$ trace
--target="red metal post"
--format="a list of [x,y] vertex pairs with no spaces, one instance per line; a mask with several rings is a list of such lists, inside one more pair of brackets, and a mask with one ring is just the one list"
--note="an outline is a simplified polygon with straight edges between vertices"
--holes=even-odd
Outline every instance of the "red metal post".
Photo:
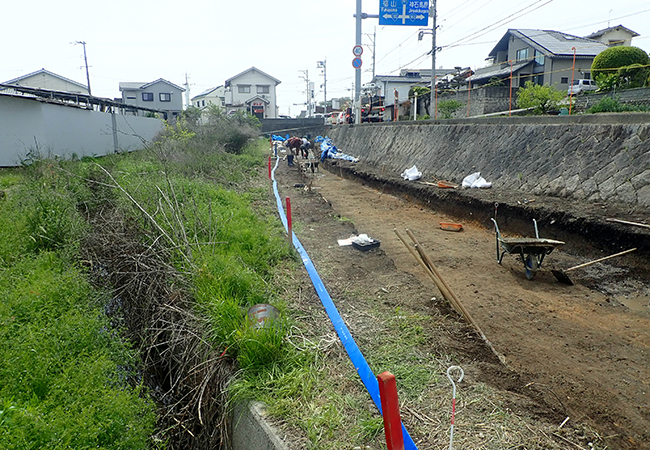
[[386,441],[388,450],[404,450],[404,445],[398,399],[396,387],[396,381],[395,376],[388,372],[385,372],[377,376],[379,387]]
[[292,245],[292,226],[291,207],[290,198],[286,197],[287,220],[288,228],[288,234],[289,244]]
[[[572,47],[573,53],[574,51],[573,57],[572,74],[570,88],[569,88],[571,93],[573,94],[573,88],[574,74],[575,66],[576,52],[576,48]],[[569,95],[569,115],[571,115],[572,107],[572,99],[573,95]]]
[[270,192],[272,195],[273,191],[272,170],[271,167],[271,156],[269,156],[268,161],[268,168],[269,186]]

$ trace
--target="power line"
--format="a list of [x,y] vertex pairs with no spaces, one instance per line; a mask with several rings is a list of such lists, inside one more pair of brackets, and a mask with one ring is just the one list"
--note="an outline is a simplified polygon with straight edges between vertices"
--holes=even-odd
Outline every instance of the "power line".
[[552,2],[554,0],[548,0],[541,5],[533,9],[522,14],[519,14],[530,8],[536,4],[545,0],[537,0],[536,2],[521,9],[512,14],[509,15],[500,20],[489,25],[477,31],[462,38],[451,44],[444,46],[445,48],[449,48],[457,46],[461,42],[469,39],[472,40],[484,35],[490,32],[494,27],[504,25],[518,18],[528,14]]
[[[648,12],[650,11],[650,9],[648,9],[641,11],[632,13],[622,16],[617,17],[613,19],[609,19],[610,21],[613,20],[617,20],[637,15]],[[598,25],[604,23],[604,21],[600,21],[598,22],[597,22],[585,25],[573,27],[568,29],[569,31]]]
[[[446,31],[447,31],[451,29],[463,21],[468,17],[477,12],[482,8],[488,5],[493,0],[489,0],[484,4],[482,5],[477,8],[475,8],[469,13],[463,17],[463,18],[452,25],[445,27],[441,30],[441,34]],[[476,2],[473,2],[468,5],[467,4],[467,8],[472,4]]]
[[[471,6],[475,3],[481,0],[473,0],[468,4],[464,4],[459,2],[459,4],[445,15],[446,17],[445,21],[446,20],[456,15],[456,11],[461,12],[459,11],[465,10]],[[488,0],[487,4],[488,3],[489,3],[493,0]]]

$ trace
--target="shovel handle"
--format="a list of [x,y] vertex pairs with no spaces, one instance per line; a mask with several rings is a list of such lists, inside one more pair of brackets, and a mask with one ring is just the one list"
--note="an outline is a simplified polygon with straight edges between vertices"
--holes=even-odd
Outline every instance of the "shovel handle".
[[605,260],[623,255],[634,251],[638,249],[637,248],[633,248],[628,250],[611,255],[592,261],[585,263],[566,269],[565,268],[565,272],[584,267],[600,262]]

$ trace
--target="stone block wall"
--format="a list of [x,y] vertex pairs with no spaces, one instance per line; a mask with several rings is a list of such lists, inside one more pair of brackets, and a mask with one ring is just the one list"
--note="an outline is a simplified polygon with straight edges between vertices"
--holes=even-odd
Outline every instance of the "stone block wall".
[[[467,90],[455,92],[445,93],[438,96],[438,103],[448,100],[455,100],[462,104],[462,106],[454,117],[458,118],[467,117],[467,104],[469,100],[469,117],[499,112],[508,111],[510,107],[510,89],[506,86],[491,86],[477,89],[472,89],[469,95]],[[517,88],[512,88],[512,109],[516,109],[517,93],[516,95]],[[438,118],[442,118],[439,112]]]
[[606,93],[590,93],[583,95],[579,95],[575,97],[575,102],[574,107],[577,112],[583,112],[592,106],[598,103],[601,99],[606,97],[617,98],[621,103],[633,105],[650,105],[650,88],[646,87],[647,88],[638,88],[613,91]]
[[516,189],[537,195],[549,195],[593,202],[621,202],[635,206],[650,207],[650,114],[601,114],[597,115],[477,119],[392,123],[333,127],[326,132],[342,152],[358,157],[365,162],[398,174],[415,164],[428,180],[434,177],[460,183],[466,175],[477,172],[493,183],[493,188]]

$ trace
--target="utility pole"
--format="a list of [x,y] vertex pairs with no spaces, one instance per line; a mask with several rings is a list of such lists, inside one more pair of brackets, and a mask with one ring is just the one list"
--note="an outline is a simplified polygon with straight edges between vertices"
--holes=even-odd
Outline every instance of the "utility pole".
[[299,71],[304,73],[305,74],[300,77],[306,82],[306,92],[307,98],[306,102],[307,112],[307,117],[311,117],[311,100],[310,102],[311,96],[310,83],[308,74],[308,70],[299,70]]
[[326,67],[326,59],[322,61],[317,61],[317,68],[321,68],[324,80],[323,85],[320,87],[323,87],[324,91],[324,105],[325,113],[327,113],[327,91],[326,84],[327,86]]
[[91,89],[89,76],[89,72],[87,59],[86,50],[86,42],[84,41],[75,41],[75,44],[82,44],[83,46],[84,57],[86,74],[87,78],[87,83],[88,91],[89,95],[93,95],[91,93]]
[[436,87],[435,83],[436,75],[435,77],[436,61],[436,28],[437,26],[436,21],[437,11],[436,4],[436,0],[432,0],[431,15],[433,20],[432,27],[432,64],[431,81],[430,104],[430,111],[433,110],[434,112],[432,119],[437,118],[437,105],[435,101],[435,97]]
[[[361,46],[362,26],[362,19],[373,18],[379,18],[379,15],[374,15],[362,13],[362,0],[356,0],[356,13],[354,16],[356,20],[356,29],[355,40],[356,46]],[[355,123],[361,123],[361,108],[360,101],[361,79],[361,67],[355,67],[355,95],[354,99]]]
[[190,90],[187,72],[185,75],[185,84],[184,84],[186,91],[185,90],[186,109],[189,108],[190,104]]
[[372,53],[372,77],[374,80],[375,76],[375,71],[376,49],[376,27],[374,27],[374,31],[372,35],[368,33],[363,33],[371,39],[372,45],[371,49]]

